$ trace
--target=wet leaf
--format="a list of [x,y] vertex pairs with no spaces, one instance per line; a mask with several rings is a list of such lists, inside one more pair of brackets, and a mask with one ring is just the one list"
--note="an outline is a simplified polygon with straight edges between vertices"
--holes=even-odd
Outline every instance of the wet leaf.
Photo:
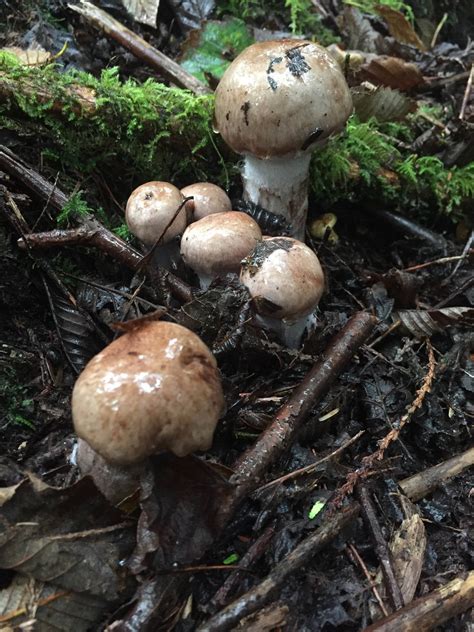
[[448,327],[454,325],[464,325],[470,327],[474,326],[474,308],[468,307],[449,307],[449,308],[426,310],[404,310],[393,314],[393,318],[399,318],[407,331],[417,338],[429,337],[436,333],[441,332]]
[[219,530],[217,522],[217,514],[225,497],[231,488],[221,472],[196,457],[178,458],[171,454],[162,454],[151,459],[149,468],[142,478],[142,496],[141,501],[142,513],[139,520],[137,535],[137,547],[132,557],[131,566],[133,572],[138,573],[148,568],[159,569],[171,569],[173,565],[189,563],[200,558],[214,539]]
[[424,80],[422,73],[416,65],[405,61],[397,57],[387,56],[378,56],[370,58],[363,64],[360,70],[360,77],[376,85],[381,85],[397,89],[403,91],[407,91],[422,84]]
[[366,19],[360,11],[354,7],[346,6],[343,12],[343,30],[347,37],[347,48],[366,52],[377,53],[381,50],[383,42],[383,36],[372,27],[368,19]]
[[415,111],[417,107],[416,102],[406,96],[397,90],[386,87],[370,87],[366,85],[362,85],[351,89],[355,112],[363,123],[373,117],[381,122],[401,120],[406,117],[408,113]]
[[244,22],[236,18],[226,22],[211,21],[207,22],[202,30],[192,32],[185,46],[185,52],[182,59],[181,65],[189,72],[205,83],[208,75],[220,79],[231,61],[245,48],[250,45],[253,41]]
[[160,2],[160,0],[121,0],[123,5],[136,21],[152,27],[156,26],[156,20]]
[[408,19],[404,15],[404,14],[386,5],[379,4],[376,8],[377,13],[383,17],[387,24],[391,36],[399,42],[403,44],[408,44],[414,46],[422,51],[426,51],[427,49],[425,45],[416,33]]
[[114,509],[96,489],[88,477],[70,487],[61,489],[51,487],[32,477],[19,485],[14,494],[2,507],[0,529],[0,568],[17,570],[40,581],[51,582],[57,587],[87,594],[110,601],[122,596],[128,580],[119,562],[131,552],[134,540],[134,529],[132,525],[124,522],[122,514]]
[[100,350],[102,346],[97,339],[93,323],[85,313],[81,311],[70,301],[53,289],[44,276],[45,287],[56,327],[63,350],[71,366],[76,373],[80,373],[88,361]]
[[51,584],[41,582],[22,574],[16,574],[9,586],[0,591],[0,623],[8,623],[16,629],[22,629],[20,624],[33,620],[35,632],[49,632],[55,630],[66,632],[86,632],[96,626],[109,608],[109,603],[99,598],[60,589]]
[[202,22],[207,19],[214,9],[216,4],[214,0],[168,0],[168,3],[172,6],[180,24],[186,28],[199,28]]

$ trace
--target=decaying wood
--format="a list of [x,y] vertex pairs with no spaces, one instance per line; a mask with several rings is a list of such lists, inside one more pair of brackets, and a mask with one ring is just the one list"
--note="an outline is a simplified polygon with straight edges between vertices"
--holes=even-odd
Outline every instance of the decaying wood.
[[464,612],[474,606],[474,570],[466,575],[455,579],[430,593],[414,601],[409,605],[380,621],[366,628],[364,632],[414,632],[427,632],[449,620],[453,617]]
[[289,576],[308,562],[323,548],[340,533],[343,528],[356,517],[359,510],[358,504],[354,503],[347,508],[327,518],[323,525],[303,541],[272,570],[265,580],[233,602],[216,615],[198,628],[198,632],[224,632],[231,629],[238,624],[241,619],[265,606],[274,596],[277,590],[280,589]]
[[178,86],[189,90],[198,95],[209,94],[211,90],[174,61],[156,49],[105,11],[84,0],[77,5],[69,4],[69,8],[83,16],[89,22],[101,30],[109,37],[113,39],[133,53],[138,58],[157,70],[169,81]]
[[[413,600],[419,581],[423,565],[427,539],[425,526],[416,506],[405,497],[401,497],[401,503],[406,516],[391,538],[389,544],[389,549],[391,554],[393,571],[402,596],[403,603],[408,604]],[[385,616],[376,603],[369,605],[373,622]],[[385,594],[382,571],[380,568],[374,582],[383,598]]]
[[405,479],[399,483],[404,493],[413,501],[417,501],[424,497],[436,489],[441,484],[461,473],[468,468],[474,466],[474,447],[463,453]]

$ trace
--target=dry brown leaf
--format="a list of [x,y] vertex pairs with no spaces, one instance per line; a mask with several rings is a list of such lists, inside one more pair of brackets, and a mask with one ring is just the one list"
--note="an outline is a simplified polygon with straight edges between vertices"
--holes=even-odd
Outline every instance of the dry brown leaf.
[[393,314],[393,317],[400,319],[405,329],[414,336],[418,338],[424,338],[443,331],[446,327],[457,324],[469,326],[474,326],[474,308],[468,307],[447,307],[449,308],[426,310],[403,310]]
[[361,79],[369,81],[374,84],[385,86],[404,91],[410,90],[424,82],[423,76],[418,67],[414,64],[403,60],[397,57],[387,56],[377,56],[369,59],[361,66]]
[[382,86],[376,88],[362,84],[356,88],[351,89],[355,112],[361,121],[366,121],[373,117],[382,122],[400,120],[404,118],[407,114],[416,110],[416,103],[411,99],[397,90]]
[[428,49],[416,33],[408,20],[401,12],[384,5],[378,4],[376,8],[377,13],[383,17],[387,24],[391,36],[399,42],[404,44],[408,44],[414,46],[422,51],[426,51]]
[[1,49],[2,52],[6,52],[15,55],[22,64],[28,66],[34,66],[44,64],[51,60],[52,54],[40,47],[36,48],[24,49],[17,47],[6,47]]

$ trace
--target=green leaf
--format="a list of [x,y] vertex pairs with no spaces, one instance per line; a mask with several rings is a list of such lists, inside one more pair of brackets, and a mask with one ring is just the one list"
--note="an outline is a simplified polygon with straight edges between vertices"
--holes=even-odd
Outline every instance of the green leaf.
[[317,500],[313,505],[308,514],[308,519],[312,520],[319,514],[324,507],[327,501],[323,500]]
[[223,564],[226,565],[230,565],[236,563],[239,559],[239,558],[238,554],[234,553],[233,553],[223,560]]
[[240,52],[253,43],[253,39],[250,35],[244,22],[239,19],[235,18],[226,22],[212,21],[207,22],[200,33],[197,43],[186,50],[181,65],[189,72],[202,81],[206,82],[206,73],[220,79],[233,58],[237,56]]

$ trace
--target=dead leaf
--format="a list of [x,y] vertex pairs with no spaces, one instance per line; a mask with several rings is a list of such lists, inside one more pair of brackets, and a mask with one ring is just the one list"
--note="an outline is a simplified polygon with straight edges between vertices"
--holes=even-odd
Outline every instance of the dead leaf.
[[160,0],[121,0],[123,5],[136,21],[152,27],[156,27],[156,23]]
[[388,56],[377,56],[369,58],[361,67],[360,72],[360,78],[376,85],[386,86],[403,91],[407,91],[424,83],[424,79],[422,73],[416,65],[396,57]]
[[[8,622],[12,626],[11,630],[25,629],[25,622],[32,622],[34,632],[47,632],[54,630],[65,632],[86,632],[91,629],[96,629],[97,624],[103,619],[105,613],[111,606],[102,599],[59,589],[51,584],[41,582],[22,574],[17,573],[9,585],[0,591],[0,625]],[[2,632],[7,628],[1,627]]]
[[181,25],[189,29],[198,29],[201,25],[202,22],[208,18],[214,9],[216,4],[215,0],[168,0],[168,4],[172,6],[177,18]]
[[111,506],[94,486],[91,479],[84,478],[71,487],[60,489],[50,487],[36,479],[26,480],[19,485],[14,494],[3,506],[0,517],[0,568],[17,570],[40,581],[53,582],[56,587],[99,597],[110,602],[127,592],[133,582],[119,563],[133,550],[135,530],[133,524],[124,522],[122,514]]
[[426,51],[427,49],[425,45],[416,33],[409,21],[404,15],[404,14],[386,5],[379,4],[375,8],[378,14],[382,16],[386,22],[391,36],[399,42],[403,44],[408,44],[414,46],[422,51]]
[[16,47],[6,47],[1,49],[2,52],[6,52],[15,55],[22,64],[26,66],[35,66],[47,63],[53,55],[39,46],[34,48],[24,49],[14,46]]
[[383,37],[381,33],[377,32],[359,10],[351,6],[346,6],[342,14],[343,30],[347,37],[347,48],[355,50],[373,53],[377,53],[381,51],[383,46]]
[[426,310],[402,310],[393,314],[393,317],[400,319],[405,329],[415,337],[420,338],[429,337],[436,333],[441,332],[449,326],[458,324],[472,327],[474,324],[474,308],[468,307],[449,307],[449,308]]
[[387,121],[394,121],[403,119],[409,113],[415,111],[417,107],[416,102],[411,99],[397,90],[381,86],[377,87],[365,84],[351,89],[355,112],[361,121],[366,121],[373,117],[382,122]]
[[142,477],[141,513],[137,531],[137,547],[132,557],[130,566],[135,574],[145,569],[171,569],[173,565],[189,563],[200,558],[214,539],[220,527],[217,523],[218,510],[231,487],[221,473],[205,462],[193,456],[182,458],[167,453],[151,458],[149,467]]
[[270,632],[282,629],[285,625],[289,609],[287,605],[277,602],[273,602],[256,613],[242,619],[236,627],[232,629],[232,632],[237,632],[245,630],[245,632]]

